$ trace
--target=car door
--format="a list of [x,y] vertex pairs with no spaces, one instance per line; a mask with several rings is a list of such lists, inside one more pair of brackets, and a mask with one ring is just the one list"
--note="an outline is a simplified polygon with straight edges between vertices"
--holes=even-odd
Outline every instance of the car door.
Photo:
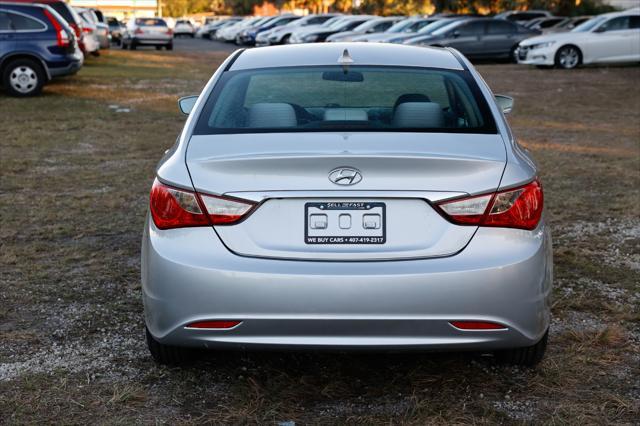
[[471,57],[483,57],[485,50],[483,40],[485,32],[485,20],[478,20],[463,23],[452,30],[447,40],[445,40],[443,44],[447,46],[452,47],[458,50],[466,56]]
[[496,19],[487,22],[486,34],[483,37],[484,55],[488,57],[497,58],[508,56],[512,50],[518,43],[517,35],[518,33],[516,25],[509,21]]
[[629,22],[630,24],[630,54],[629,61],[640,61],[640,15],[632,15]]
[[582,47],[585,63],[600,62],[611,62],[626,61],[632,56],[631,51],[633,42],[632,38],[637,36],[637,30],[630,29],[630,16],[619,16],[610,19],[604,22],[590,33]]
[[15,46],[14,35],[14,31],[12,28],[11,21],[6,11],[0,9],[0,63],[4,56],[14,50]]

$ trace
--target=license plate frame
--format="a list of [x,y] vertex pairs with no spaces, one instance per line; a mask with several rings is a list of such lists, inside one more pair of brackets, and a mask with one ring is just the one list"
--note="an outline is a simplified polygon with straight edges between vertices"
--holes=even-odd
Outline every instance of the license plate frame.
[[[305,244],[312,245],[382,245],[386,243],[386,203],[377,201],[324,201],[320,202],[305,202],[304,238]],[[311,229],[310,216],[315,214],[326,215],[328,224],[326,229]],[[340,215],[349,215],[349,224],[353,224],[353,217],[355,217],[355,231],[340,228]],[[374,218],[368,225],[376,225],[379,220],[379,228],[365,228],[365,215]],[[333,224],[338,223],[338,229]]]

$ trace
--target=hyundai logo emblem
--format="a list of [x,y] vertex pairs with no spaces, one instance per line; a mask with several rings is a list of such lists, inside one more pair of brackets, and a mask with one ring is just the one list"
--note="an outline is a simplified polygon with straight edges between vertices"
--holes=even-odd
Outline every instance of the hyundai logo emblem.
[[329,173],[329,180],[337,185],[341,185],[345,186],[350,185],[354,185],[358,183],[362,180],[362,175],[359,170],[349,167],[340,167],[333,170]]

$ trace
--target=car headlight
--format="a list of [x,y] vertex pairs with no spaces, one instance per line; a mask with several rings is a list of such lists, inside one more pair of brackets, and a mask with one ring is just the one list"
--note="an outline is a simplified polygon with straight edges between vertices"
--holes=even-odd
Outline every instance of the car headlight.
[[528,46],[528,48],[533,50],[534,49],[546,48],[551,46],[556,43],[554,42],[556,41],[549,41],[551,42],[538,43]]
[[314,34],[310,34],[312,35],[308,35],[304,37],[303,36],[303,41],[308,42],[312,42],[317,40],[318,39],[318,35]]

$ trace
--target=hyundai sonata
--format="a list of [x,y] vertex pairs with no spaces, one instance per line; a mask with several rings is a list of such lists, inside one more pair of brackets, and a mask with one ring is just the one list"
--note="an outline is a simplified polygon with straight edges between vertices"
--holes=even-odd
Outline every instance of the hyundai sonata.
[[503,114],[512,108],[511,98],[495,97],[472,65],[455,50],[379,44],[335,43],[273,47],[235,52],[218,69],[198,97],[182,98],[179,106],[189,115],[178,141],[159,164],[151,193],[142,246],[142,281],[148,346],[157,363],[175,363],[189,358],[192,348],[363,348],[379,350],[466,350],[491,352],[507,362],[532,365],[541,360],[547,342],[552,265],[550,232],[544,220],[542,188],[533,161],[514,139]]

